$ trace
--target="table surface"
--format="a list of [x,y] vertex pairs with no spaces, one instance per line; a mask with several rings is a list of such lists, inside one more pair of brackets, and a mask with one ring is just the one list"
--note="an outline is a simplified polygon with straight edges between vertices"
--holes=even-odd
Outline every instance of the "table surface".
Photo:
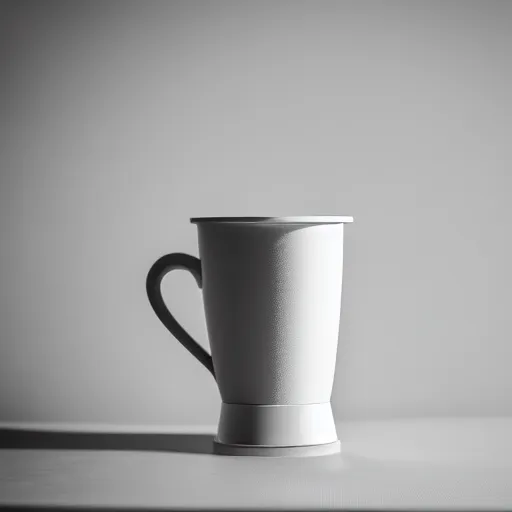
[[471,510],[512,509],[512,418],[464,419],[446,418],[338,423],[338,433],[342,443],[342,453],[330,456],[303,458],[257,458],[216,456],[211,453],[212,429],[196,428],[153,429],[72,427],[61,426],[0,430],[0,506],[68,508],[183,509],[344,509]]

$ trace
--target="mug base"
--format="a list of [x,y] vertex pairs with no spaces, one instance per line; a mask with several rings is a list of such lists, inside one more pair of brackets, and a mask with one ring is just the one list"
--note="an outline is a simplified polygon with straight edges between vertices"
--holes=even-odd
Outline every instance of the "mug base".
[[335,425],[330,402],[313,404],[263,405],[222,403],[218,432],[216,438],[216,443],[226,446],[272,449],[279,448],[286,450],[290,448],[330,445],[338,441]]
[[293,446],[263,446],[226,444],[218,442],[215,438],[213,445],[213,453],[218,455],[237,456],[275,457],[309,457],[331,455],[336,454],[340,452],[341,445],[339,440],[331,443],[315,445]]

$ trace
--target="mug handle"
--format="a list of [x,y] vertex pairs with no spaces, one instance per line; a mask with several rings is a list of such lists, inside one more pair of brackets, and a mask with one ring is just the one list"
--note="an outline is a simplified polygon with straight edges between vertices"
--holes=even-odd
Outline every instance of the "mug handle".
[[202,364],[206,367],[215,378],[212,356],[191,337],[178,322],[170,312],[166,306],[161,293],[161,282],[165,275],[171,271],[177,269],[181,269],[188,270],[194,277],[199,287],[202,288],[202,274],[201,263],[199,259],[193,256],[182,253],[174,253],[163,256],[155,262],[149,271],[146,281],[146,289],[148,298],[151,305],[157,316],[164,325],[189,352]]

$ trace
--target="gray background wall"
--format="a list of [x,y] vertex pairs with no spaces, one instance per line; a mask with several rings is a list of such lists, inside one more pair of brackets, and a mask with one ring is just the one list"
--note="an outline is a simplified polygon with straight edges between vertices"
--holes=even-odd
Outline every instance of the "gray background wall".
[[[209,424],[216,423],[220,398],[208,373],[163,329],[147,304],[144,288],[145,273],[156,258],[172,250],[197,254],[196,232],[188,217],[206,215],[351,214],[357,221],[347,228],[343,312],[333,404],[337,419],[401,416],[500,414],[512,413],[511,324],[510,164],[512,157],[512,2],[221,1],[203,2],[16,2],[1,2],[0,203],[0,421],[87,422],[131,424]],[[163,285],[168,303],[192,334],[207,344],[200,293],[190,275],[175,272]]]

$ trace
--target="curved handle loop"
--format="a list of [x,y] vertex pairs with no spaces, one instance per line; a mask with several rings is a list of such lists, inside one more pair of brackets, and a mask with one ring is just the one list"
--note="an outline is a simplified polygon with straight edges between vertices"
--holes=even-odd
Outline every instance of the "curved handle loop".
[[161,281],[166,274],[175,269],[184,269],[189,271],[194,277],[199,287],[202,288],[202,276],[201,263],[199,259],[193,256],[182,253],[173,253],[162,257],[154,263],[149,272],[146,281],[146,289],[149,301],[153,309],[160,320],[164,325],[189,352],[201,363],[206,367],[215,378],[212,356],[193,339],[177,321],[167,308],[163,299],[161,291]]

